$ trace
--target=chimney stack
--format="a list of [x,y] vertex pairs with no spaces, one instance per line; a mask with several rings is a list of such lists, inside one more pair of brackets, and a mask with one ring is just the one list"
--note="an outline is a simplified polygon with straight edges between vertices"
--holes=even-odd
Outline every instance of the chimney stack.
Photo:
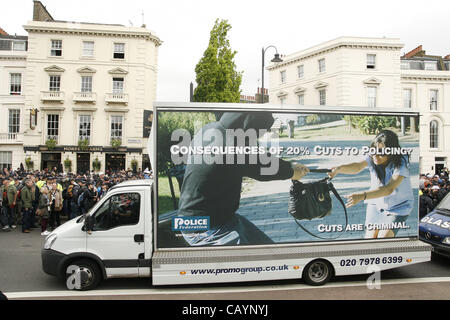
[[42,1],[34,0],[33,1],[33,21],[54,21],[53,17],[50,14],[47,10],[45,6],[40,2]]

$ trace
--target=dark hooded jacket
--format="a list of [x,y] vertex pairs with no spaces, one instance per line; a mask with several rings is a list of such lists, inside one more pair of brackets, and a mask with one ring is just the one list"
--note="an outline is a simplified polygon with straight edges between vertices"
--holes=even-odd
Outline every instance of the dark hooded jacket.
[[[248,157],[244,164],[238,164],[235,160],[231,163],[226,161],[223,155],[223,164],[208,164],[202,159],[187,164],[182,186],[179,204],[179,214],[185,216],[210,216],[210,227],[215,227],[232,222],[235,214],[239,207],[242,183],[243,177],[249,177],[260,181],[283,180],[291,178],[294,170],[289,162],[276,158],[271,161],[278,161],[278,172],[272,175],[265,175],[261,173],[261,168],[270,167],[270,163],[263,165],[262,159],[258,156],[256,161],[250,162]],[[274,121],[270,112],[242,112],[238,113],[223,113],[219,121],[207,124],[195,135],[193,143],[201,146],[222,147],[239,146],[236,138],[232,142],[225,139],[216,139],[206,138],[205,134],[209,129],[213,129],[225,136],[227,129],[242,129],[246,131],[250,129],[264,129],[269,130]],[[249,146],[248,141],[244,144]]]

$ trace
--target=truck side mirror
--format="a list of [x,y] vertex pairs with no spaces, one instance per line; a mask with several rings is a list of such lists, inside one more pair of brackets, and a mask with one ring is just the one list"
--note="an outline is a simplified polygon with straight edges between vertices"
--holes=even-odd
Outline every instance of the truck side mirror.
[[85,220],[85,224],[84,222],[85,229],[87,232],[91,232],[93,230],[94,224],[94,219],[92,215],[86,215]]

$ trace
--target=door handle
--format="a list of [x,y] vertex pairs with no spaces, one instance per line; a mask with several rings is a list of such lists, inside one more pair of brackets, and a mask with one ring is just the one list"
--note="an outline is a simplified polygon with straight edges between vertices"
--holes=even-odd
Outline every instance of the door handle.
[[144,235],[142,234],[137,234],[135,235],[134,236],[134,241],[138,243],[144,242]]

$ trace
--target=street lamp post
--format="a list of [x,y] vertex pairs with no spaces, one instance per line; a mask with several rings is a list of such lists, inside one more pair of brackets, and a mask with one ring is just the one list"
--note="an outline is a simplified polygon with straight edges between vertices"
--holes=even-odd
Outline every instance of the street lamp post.
[[264,74],[265,58],[265,54],[266,50],[270,48],[274,48],[276,51],[276,52],[273,59],[272,58],[271,62],[280,62],[284,61],[280,58],[276,47],[272,45],[269,46],[265,48],[263,46],[262,51],[262,78],[261,76],[262,82],[262,91],[261,89],[262,102],[260,103],[265,103],[264,83]]

